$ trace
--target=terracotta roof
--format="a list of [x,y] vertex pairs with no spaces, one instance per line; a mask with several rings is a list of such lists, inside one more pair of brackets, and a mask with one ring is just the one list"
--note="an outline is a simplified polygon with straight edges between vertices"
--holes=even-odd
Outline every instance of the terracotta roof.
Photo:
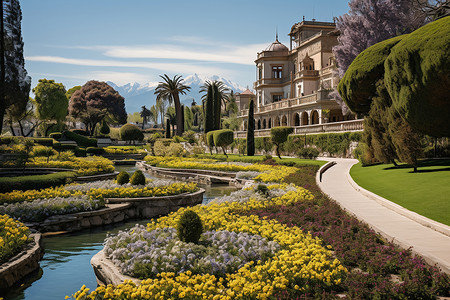
[[255,96],[255,94],[248,89],[245,90],[245,91],[240,94],[243,95],[250,95]]

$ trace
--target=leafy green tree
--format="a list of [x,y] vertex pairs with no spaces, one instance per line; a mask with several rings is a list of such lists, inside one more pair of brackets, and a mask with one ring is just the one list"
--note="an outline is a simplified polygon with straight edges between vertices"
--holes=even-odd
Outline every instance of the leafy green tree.
[[184,113],[181,108],[181,105],[179,95],[182,94],[186,94],[186,92],[190,90],[190,87],[183,84],[182,82],[183,80],[180,75],[175,75],[173,79],[169,79],[168,75],[164,74],[163,76],[159,76],[163,79],[163,83],[161,81],[155,90],[155,94],[157,95],[157,99],[164,98],[169,98],[174,102],[176,115],[177,135],[181,137],[184,131],[184,126],[183,117]]
[[91,80],[84,85],[71,96],[71,100],[69,104],[69,111],[70,115],[84,123],[88,132],[93,135],[97,124],[107,117],[109,123],[123,124],[127,122],[127,115],[125,108],[124,98],[107,83]]
[[394,106],[401,116],[416,130],[434,137],[450,137],[450,128],[449,124],[450,106],[450,15],[428,24],[404,37],[391,51],[385,62],[385,84],[392,98]]
[[47,136],[50,129],[57,124],[61,124],[66,117],[68,113],[68,100],[66,96],[66,91],[64,85],[61,83],[56,83],[54,80],[40,79],[38,85],[32,90],[35,95],[36,111],[37,117],[47,123],[47,126],[45,130],[44,136]]
[[128,114],[127,118],[127,122],[132,123],[136,123],[136,124],[144,122],[143,121],[143,119],[140,113],[139,112],[135,112],[131,114]]
[[136,125],[130,124],[126,124],[121,127],[119,131],[120,139],[126,141],[133,142],[133,144],[137,141],[142,141],[144,137],[144,136],[142,132]]
[[247,129],[247,155],[250,156],[254,156],[255,152],[255,147],[254,132],[255,128],[254,109],[254,102],[252,99],[249,104],[248,124]]
[[68,90],[67,89],[66,96],[69,101],[70,101],[71,96],[78,90],[79,90],[83,87],[79,86],[75,86],[73,87]]
[[276,147],[276,150],[277,156],[281,159],[280,151],[280,147],[283,143],[287,141],[289,134],[293,133],[293,127],[280,126],[279,127],[275,127],[271,128],[271,139],[273,143]]
[[[14,137],[15,134],[14,127],[16,123],[20,130],[20,135],[26,137],[30,135],[41,123],[41,121],[35,117],[34,99],[29,98],[29,99],[26,103],[19,101],[15,103],[8,107],[6,111],[5,119],[5,123],[9,125],[11,133]],[[24,123],[32,124],[30,128],[28,128],[28,132],[26,132],[26,128],[24,125]],[[25,108],[23,107],[25,104]]]

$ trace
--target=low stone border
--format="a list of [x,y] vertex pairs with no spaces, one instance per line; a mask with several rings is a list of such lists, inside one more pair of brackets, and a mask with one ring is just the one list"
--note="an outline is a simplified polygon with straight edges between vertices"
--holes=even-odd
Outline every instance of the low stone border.
[[35,223],[28,223],[24,225],[42,232],[55,232],[64,233],[76,231],[88,228],[118,223],[126,220],[140,218],[152,218],[157,216],[164,215],[183,207],[201,204],[203,200],[204,189],[200,189],[199,191],[170,196],[155,197],[137,198],[116,198],[106,199],[107,203],[107,207],[99,210],[63,215],[58,215],[50,217],[43,222]]
[[9,288],[19,281],[27,275],[35,270],[39,268],[39,261],[43,256],[44,252],[42,247],[42,243],[41,234],[37,233],[29,235],[34,240],[26,245],[24,250],[12,258],[7,262],[0,265],[0,289],[4,289]]
[[234,185],[239,184],[238,180],[235,178],[237,173],[231,172],[215,171],[211,170],[189,169],[184,169],[166,168],[156,167],[149,165],[144,162],[139,162],[135,165],[146,172],[157,174],[166,177],[176,179],[180,179],[184,181],[189,181],[196,182],[204,184],[225,184]]
[[129,153],[131,154],[123,153],[104,153],[100,155],[111,160],[123,160],[128,159],[141,160],[148,154],[144,153]]
[[445,235],[450,236],[450,226],[437,222],[410,210],[407,209],[402,206],[388,200],[378,195],[363,188],[356,183],[351,176],[350,173],[347,173],[347,179],[354,189],[362,194],[384,206],[394,211],[399,214],[408,218],[424,226],[428,227]]
[[320,182],[322,181],[322,177],[323,173],[324,173],[330,168],[335,165],[336,165],[336,163],[335,161],[331,161],[320,167],[320,168],[316,174],[316,182]]
[[112,261],[107,258],[103,250],[102,250],[93,256],[90,262],[94,270],[97,279],[97,283],[101,285],[106,285],[110,284],[117,285],[121,284],[125,280],[132,280],[135,284],[140,284],[141,280],[122,274],[118,268],[114,265]]
[[74,172],[74,170],[72,169],[60,168],[25,168],[25,171],[21,168],[13,167],[15,168],[0,168],[0,175],[17,175],[22,176],[23,172],[24,173],[23,177],[24,176],[38,175],[55,173],[58,172]]
[[83,176],[79,176],[74,179],[75,182],[88,182],[100,180],[104,180],[115,179],[119,173],[120,172],[115,172],[113,173],[101,174],[95,175]]

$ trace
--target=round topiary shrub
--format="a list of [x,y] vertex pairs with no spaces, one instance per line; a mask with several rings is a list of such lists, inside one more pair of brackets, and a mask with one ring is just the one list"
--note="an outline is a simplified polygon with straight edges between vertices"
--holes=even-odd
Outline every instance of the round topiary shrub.
[[103,135],[108,135],[110,132],[110,128],[106,122],[104,121],[103,121],[100,128],[100,133]]
[[116,180],[117,184],[123,185],[124,184],[128,183],[130,181],[130,177],[128,173],[124,171],[121,171],[117,176]]
[[99,147],[89,147],[86,149],[86,153],[92,154],[95,155],[100,155],[104,153],[105,152],[103,148]]
[[203,231],[203,225],[201,220],[197,213],[190,210],[186,210],[181,216],[177,224],[177,233],[180,240],[189,243],[199,244],[198,243],[201,235]]
[[130,179],[130,183],[133,185],[145,185],[146,180],[144,175],[142,171],[140,170],[136,170]]
[[142,132],[136,125],[130,124],[126,124],[121,127],[119,131],[120,139],[126,141],[141,141],[145,138]]

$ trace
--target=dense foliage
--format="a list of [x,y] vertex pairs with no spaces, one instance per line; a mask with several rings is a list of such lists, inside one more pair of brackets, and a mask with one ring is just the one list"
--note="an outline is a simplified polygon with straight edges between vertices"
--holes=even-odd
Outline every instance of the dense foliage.
[[62,133],[64,137],[70,140],[72,140],[76,142],[78,146],[85,147],[96,147],[97,145],[97,139],[93,138],[90,138],[83,135],[77,133],[73,131],[69,131],[67,130]]
[[223,148],[222,149],[224,154],[227,156],[225,149],[225,148],[233,143],[234,139],[234,134],[232,130],[228,129],[221,129],[223,130],[218,130],[212,131],[214,146]]
[[140,170],[136,170],[133,174],[130,179],[130,184],[133,185],[145,185],[146,181],[145,177],[142,171]]
[[385,83],[396,110],[414,129],[422,133],[437,137],[450,137],[450,126],[448,126],[448,118],[450,114],[450,104],[449,100],[450,86],[450,16],[428,24],[404,37],[392,50],[385,63]]
[[122,171],[117,175],[116,180],[117,184],[123,185],[124,184],[129,183],[130,179],[128,172],[124,171]]

